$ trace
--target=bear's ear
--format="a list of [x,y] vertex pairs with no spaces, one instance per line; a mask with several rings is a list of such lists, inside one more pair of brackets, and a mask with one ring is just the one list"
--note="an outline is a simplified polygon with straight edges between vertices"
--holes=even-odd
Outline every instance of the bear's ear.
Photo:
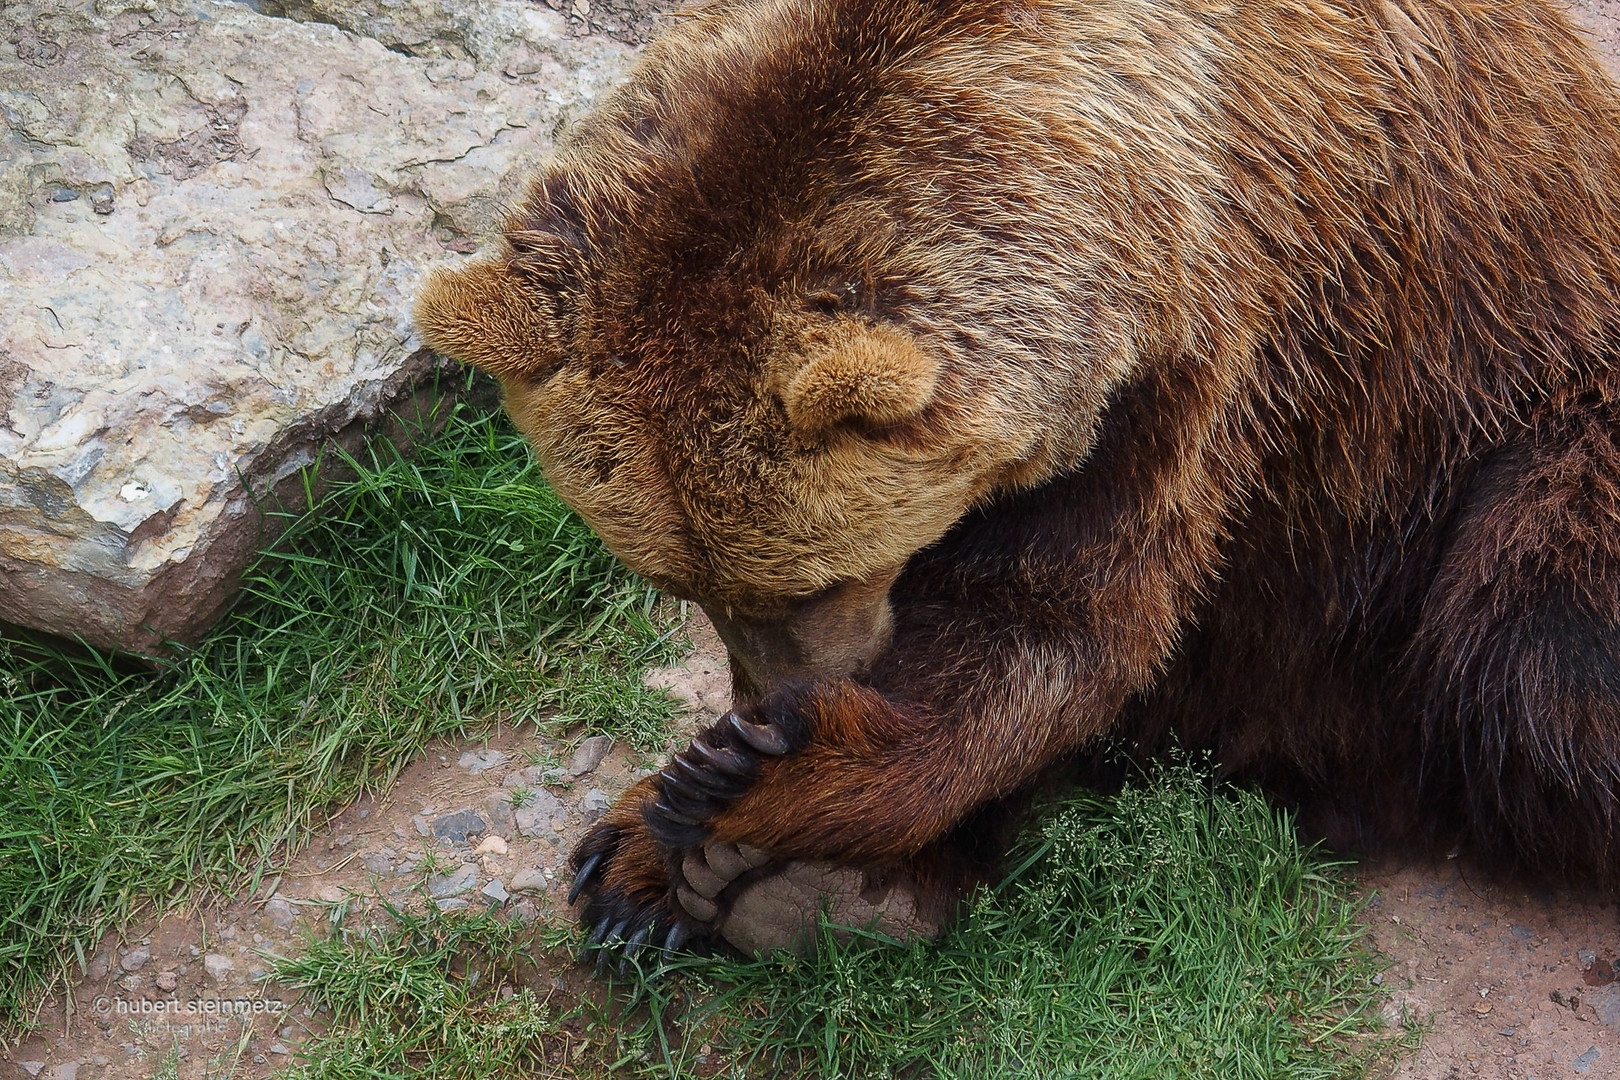
[[516,276],[504,260],[484,260],[458,269],[435,270],[420,294],[414,309],[414,322],[431,348],[498,377],[540,375],[557,364],[560,354],[554,343],[554,319],[527,281]]
[[815,435],[842,421],[855,420],[882,427],[920,414],[933,397],[939,378],[939,367],[903,329],[885,325],[868,325],[842,319],[833,327],[816,338],[803,365],[789,378],[782,397],[790,424],[802,434]]

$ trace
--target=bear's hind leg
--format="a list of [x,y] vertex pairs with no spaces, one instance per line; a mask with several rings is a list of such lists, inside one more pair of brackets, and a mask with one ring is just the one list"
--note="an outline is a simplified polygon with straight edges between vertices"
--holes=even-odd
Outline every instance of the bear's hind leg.
[[1412,656],[1423,710],[1425,799],[1437,809],[1458,808],[1457,826],[1470,852],[1518,871],[1555,874],[1567,881],[1620,887],[1620,404],[1620,394],[1592,393],[1559,398],[1542,409],[1531,432],[1495,453],[1481,470],[1425,607]]

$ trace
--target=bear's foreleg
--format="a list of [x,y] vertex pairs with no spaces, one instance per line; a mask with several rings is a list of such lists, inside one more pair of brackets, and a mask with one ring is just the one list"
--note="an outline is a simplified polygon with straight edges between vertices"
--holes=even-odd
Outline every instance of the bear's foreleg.
[[[729,715],[631,793],[584,841],[575,856],[576,895],[585,895],[584,917],[595,940],[653,943],[723,937],[748,950],[794,944],[826,902],[832,919],[846,925],[873,922],[896,937],[931,933],[946,921],[956,898],[987,871],[982,828],[965,826],[1021,792],[1056,762],[1109,728],[1127,694],[1151,680],[1172,644],[1191,590],[1179,583],[1192,568],[1142,545],[1137,558],[1110,560],[1117,573],[1083,595],[1053,596],[1053,578],[1041,576],[1038,597],[1004,586],[997,604],[979,590],[935,624],[901,615],[896,645],[868,683],[846,678],[779,687]],[[1099,576],[1068,575],[1065,580],[1090,584]],[[1043,619],[1040,609],[1065,615]]]

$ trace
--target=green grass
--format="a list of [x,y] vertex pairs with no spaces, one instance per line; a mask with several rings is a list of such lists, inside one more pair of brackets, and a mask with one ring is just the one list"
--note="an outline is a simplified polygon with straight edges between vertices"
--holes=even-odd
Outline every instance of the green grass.
[[[402,916],[388,928],[341,932],[280,965],[280,976],[335,1020],[331,1034],[306,1047],[297,1080],[379,1080],[383,1077],[494,1078],[542,1074],[705,1077],[1179,1078],[1298,1080],[1360,1076],[1413,1036],[1376,1030],[1379,959],[1364,943],[1342,868],[1301,847],[1289,820],[1254,793],[1210,786],[1196,769],[1167,766],[1109,798],[1077,797],[1050,810],[1016,855],[1021,871],[999,890],[980,894],[963,920],[938,943],[904,947],[838,946],[828,933],[815,959],[677,960],[656,979],[634,981],[616,997],[549,998],[524,984],[551,985],[528,974],[526,943],[558,966],[569,962],[555,937],[531,944],[514,924],[490,917]],[[587,1038],[590,1054],[570,1059],[566,1051]]]
[[[1224,1077],[1287,1080],[1356,1076],[1411,1036],[1368,1028],[1378,960],[1363,944],[1341,869],[1300,847],[1288,820],[1255,795],[1209,785],[1196,770],[1174,765],[1108,798],[1078,797],[1049,809],[1012,859],[1020,873],[984,895],[939,943],[909,947],[825,946],[815,959],[675,960],[662,977],[601,984],[571,968],[572,927],[525,928],[497,917],[396,912],[366,928],[342,921],[279,969],[332,1023],[291,1072],[302,1080],[545,1076],[706,1077]],[[379,443],[251,572],[243,602],[206,642],[156,670],[20,636],[0,639],[0,1034],[24,1028],[44,991],[112,926],[212,888],[234,896],[256,887],[327,809],[386,782],[432,738],[494,722],[607,731],[650,750],[664,743],[671,706],[639,686],[639,671],[673,652],[649,591],[624,573],[539,481],[518,436],[504,422],[463,410],[411,461]]]
[[662,744],[670,703],[639,686],[639,671],[673,651],[653,614],[654,593],[627,575],[539,480],[519,436],[503,421],[459,408],[443,433],[409,461],[381,441],[308,514],[292,515],[286,540],[250,570],[243,600],[207,641],[156,670],[20,635],[0,636],[0,1039],[26,1025],[46,986],[85,955],[103,933],[142,910],[183,901],[209,888],[234,896],[253,886],[328,807],[388,781],[430,738],[494,720],[539,726],[553,733],[577,723],[647,747]]

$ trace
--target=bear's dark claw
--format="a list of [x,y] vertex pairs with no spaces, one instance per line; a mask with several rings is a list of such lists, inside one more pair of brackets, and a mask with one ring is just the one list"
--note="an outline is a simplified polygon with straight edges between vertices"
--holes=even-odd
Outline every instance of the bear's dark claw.
[[663,950],[667,952],[675,952],[684,944],[690,935],[689,931],[684,922],[677,919],[671,927],[662,944]]
[[[730,801],[741,795],[750,786],[750,778],[735,776],[709,768],[701,761],[694,761],[687,757],[688,752],[675,756],[671,764],[679,770],[678,775],[691,784],[698,786],[710,796]],[[694,743],[694,747],[702,744]]]
[[668,782],[667,773],[660,776],[665,779],[662,795],[658,801],[670,810],[696,821],[706,820],[714,815],[718,807],[714,799],[705,793],[695,791],[687,785]]
[[668,806],[666,801],[667,795],[654,802],[652,810],[668,820],[680,825],[696,826],[702,823],[698,820],[680,813]]
[[723,774],[741,779],[752,779],[758,770],[757,762],[737,751],[729,749],[712,747],[700,740],[694,740],[688,753],[695,755],[701,763]]
[[598,853],[590,857],[582,864],[573,881],[567,899],[568,905],[573,905],[596,871],[604,861],[605,853]]
[[612,946],[620,939],[630,923],[630,919],[623,919],[614,925],[604,936],[597,949],[596,973],[600,975],[605,974],[612,951]]
[[783,732],[776,725],[766,724],[755,724],[743,719],[737,712],[730,712],[726,718],[734,731],[750,748],[769,756],[782,756],[788,754],[791,748]]
[[666,794],[673,793],[681,797],[692,800],[707,800],[708,794],[705,790],[675,774],[667,768],[658,773]]
[[646,943],[651,935],[653,929],[652,924],[641,928],[627,942],[618,969],[619,974],[623,976],[628,974],[633,964],[634,957]]

